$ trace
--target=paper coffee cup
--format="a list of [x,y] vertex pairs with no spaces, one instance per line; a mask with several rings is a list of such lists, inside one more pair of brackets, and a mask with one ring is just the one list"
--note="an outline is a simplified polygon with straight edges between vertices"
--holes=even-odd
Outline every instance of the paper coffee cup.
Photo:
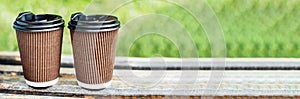
[[120,24],[117,18],[113,16],[107,15],[84,15],[81,13],[76,13],[71,16],[71,20],[68,27],[71,33],[72,45],[74,58],[74,62],[76,74],[77,82],[78,80],[78,85],[84,88],[91,89],[101,89],[109,87],[111,84],[112,75],[113,75],[114,64],[116,45],[118,35],[118,31]]
[[16,31],[19,49],[25,81],[29,86],[36,87],[48,87],[53,85],[57,83],[58,81],[60,65],[61,51],[62,41],[64,22],[61,17],[57,15],[47,14],[38,14],[36,15],[30,12],[24,12],[19,14],[15,21],[13,26]]

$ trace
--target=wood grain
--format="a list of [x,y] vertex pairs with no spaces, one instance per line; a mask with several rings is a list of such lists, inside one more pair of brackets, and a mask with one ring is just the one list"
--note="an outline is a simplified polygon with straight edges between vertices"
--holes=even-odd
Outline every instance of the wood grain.
[[[117,57],[116,56],[114,65],[115,64],[114,68],[116,69],[127,70],[213,70],[217,69],[226,70],[300,70],[300,59],[298,58],[226,58],[222,59],[206,58],[161,58],[158,57],[154,58],[148,58],[126,57]],[[15,52],[0,52],[0,64],[13,65],[21,65],[19,54]],[[61,67],[68,68],[73,68],[73,63],[74,63],[72,55],[63,55],[61,61]],[[218,67],[219,68],[214,68],[214,67]],[[159,60],[163,60],[163,62],[161,61]]]
[[[220,71],[206,69],[202,70],[197,70],[180,68],[179,70],[153,69],[140,69],[143,68],[150,68],[151,66],[147,65],[149,62],[149,58],[137,58],[117,57],[115,63],[117,64],[113,74],[113,80],[112,87],[102,90],[87,90],[78,86],[75,79],[74,70],[72,66],[63,66],[60,70],[60,80],[58,84],[46,89],[33,89],[25,84],[21,66],[16,64],[6,65],[0,65],[0,94],[5,94],[2,96],[12,95],[21,96],[19,95],[43,96],[68,97],[89,98],[112,99],[148,99],[152,98],[161,99],[272,99],[299,99],[300,91],[300,71],[294,68],[300,67],[300,59],[291,59],[287,58],[271,59],[266,58],[262,59],[226,59],[226,66],[231,67],[243,67],[256,66],[255,69],[246,70],[248,69],[218,70]],[[168,58],[164,58],[167,65],[167,67],[177,66],[181,59]],[[12,54],[10,53],[7,55],[0,54],[0,59],[6,59],[8,58],[18,60],[18,54]],[[211,61],[211,59],[199,59],[200,62],[199,67],[207,67]],[[71,56],[62,56],[62,62],[65,63],[72,64],[72,60]],[[257,69],[256,67],[278,68],[274,70],[270,69]],[[209,82],[211,86],[218,90],[207,88]],[[293,69],[284,69],[285,65],[287,67],[293,67]],[[217,76],[211,77],[212,73],[217,73]],[[212,81],[216,81],[216,85],[211,84]],[[193,67],[193,63],[191,63],[189,67]],[[152,67],[159,67],[157,64]],[[138,70],[133,68],[138,67]],[[3,58],[4,55],[7,58]]]
[[[77,85],[74,74],[69,74],[71,70],[63,68],[61,72],[60,80],[58,84],[46,89],[34,89],[29,87],[25,84],[23,76],[18,74],[17,71],[2,70],[10,67],[6,65],[0,65],[2,73],[0,77],[0,92],[4,93],[38,95],[68,96],[131,96],[200,96],[208,96],[212,93],[205,93],[205,91],[216,91],[214,90],[207,89],[207,83],[210,77],[211,71],[194,71],[188,70],[170,71],[166,71],[130,70],[116,70],[114,71],[112,87],[102,90],[98,90],[94,91],[83,89]],[[218,79],[222,79],[222,83],[220,83],[217,92],[212,95],[217,97],[226,96],[234,96],[238,97],[245,96],[250,96],[254,97],[261,96],[274,97],[272,96],[280,97],[284,96],[289,97],[298,96],[300,92],[300,71],[246,71],[224,71],[223,76]],[[152,72],[152,75],[148,75]],[[135,73],[132,76],[131,73]],[[230,99],[229,97],[224,99]],[[67,72],[63,71],[67,70]],[[161,75],[154,75],[159,74]]]

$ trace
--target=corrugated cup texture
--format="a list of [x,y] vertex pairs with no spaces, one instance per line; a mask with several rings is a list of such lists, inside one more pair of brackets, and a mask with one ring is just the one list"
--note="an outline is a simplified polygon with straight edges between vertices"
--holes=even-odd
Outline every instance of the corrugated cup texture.
[[109,82],[112,78],[114,66],[115,53],[117,40],[118,30],[116,30],[105,32],[81,32],[73,31],[71,30],[72,45],[73,49],[76,74],[77,80],[84,83],[89,84],[99,84]]
[[58,30],[43,32],[24,32],[16,30],[19,47],[23,69],[23,71],[25,79],[34,82],[45,82],[50,81],[56,79],[59,75],[61,52],[62,38],[62,34],[63,30],[62,29],[58,29]]

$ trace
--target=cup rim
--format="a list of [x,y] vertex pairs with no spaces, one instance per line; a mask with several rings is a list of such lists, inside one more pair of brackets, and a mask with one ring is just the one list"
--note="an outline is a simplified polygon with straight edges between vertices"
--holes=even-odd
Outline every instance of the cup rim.
[[116,30],[120,28],[120,23],[117,17],[115,16],[103,14],[98,14],[84,15],[83,13],[79,12],[72,14],[72,15],[69,22],[68,23],[68,27],[70,30],[82,32],[104,32]]
[[[13,25],[13,28],[16,30],[18,30],[26,32],[42,32],[51,31],[59,29],[62,29],[64,26],[64,21],[61,16],[53,14],[34,14],[30,12],[23,12],[19,14],[19,15],[16,19]],[[38,21],[35,21],[36,20]]]

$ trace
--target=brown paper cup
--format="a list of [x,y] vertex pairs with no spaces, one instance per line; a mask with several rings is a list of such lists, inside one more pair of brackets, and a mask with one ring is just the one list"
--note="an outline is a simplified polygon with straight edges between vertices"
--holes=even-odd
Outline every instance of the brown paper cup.
[[[53,27],[45,28],[47,25],[45,27],[46,22],[44,25],[34,25],[34,23],[28,24],[26,28],[26,26],[21,27],[20,23],[18,23],[23,17],[23,21],[32,22],[25,19],[28,18],[33,19],[37,19],[31,21],[34,21],[43,20],[41,19],[55,16],[53,17],[58,17],[60,16],[52,15],[47,16],[43,15],[34,15],[31,13],[24,13],[20,14],[16,21],[14,25],[14,27],[16,30],[17,37],[19,49],[23,70],[25,81],[29,86],[36,87],[46,87],[51,86],[57,83],[59,78],[59,70],[61,54],[62,39],[62,35],[63,31],[61,27],[63,27],[63,23],[57,27]],[[31,28],[27,28],[29,27],[30,24]],[[39,27],[43,27],[43,28],[37,28]],[[35,27],[36,26],[36,28],[32,28]],[[47,21],[42,21],[45,22]]]
[[[111,81],[113,74],[114,64],[116,45],[118,34],[119,23],[116,18],[111,19],[116,21],[111,23],[117,22],[117,28],[107,28],[103,29],[99,28],[89,28],[89,29],[77,27],[72,27],[72,22],[69,23],[69,26],[71,34],[72,44],[74,59],[75,66],[76,76],[79,86],[89,89],[101,89],[109,87],[111,85]],[[113,18],[109,16],[107,18],[101,19],[95,15],[85,16],[81,14],[77,16],[90,21],[81,20],[82,22],[86,22],[84,27],[95,26],[103,26],[103,24],[94,24],[100,21],[98,20],[102,20],[109,18]],[[73,17],[71,21],[76,21],[73,13]],[[94,19],[96,20],[89,20],[89,18]],[[86,25],[90,23],[91,21],[91,25]],[[105,21],[110,21],[109,19]],[[102,15],[97,15],[100,16]]]

